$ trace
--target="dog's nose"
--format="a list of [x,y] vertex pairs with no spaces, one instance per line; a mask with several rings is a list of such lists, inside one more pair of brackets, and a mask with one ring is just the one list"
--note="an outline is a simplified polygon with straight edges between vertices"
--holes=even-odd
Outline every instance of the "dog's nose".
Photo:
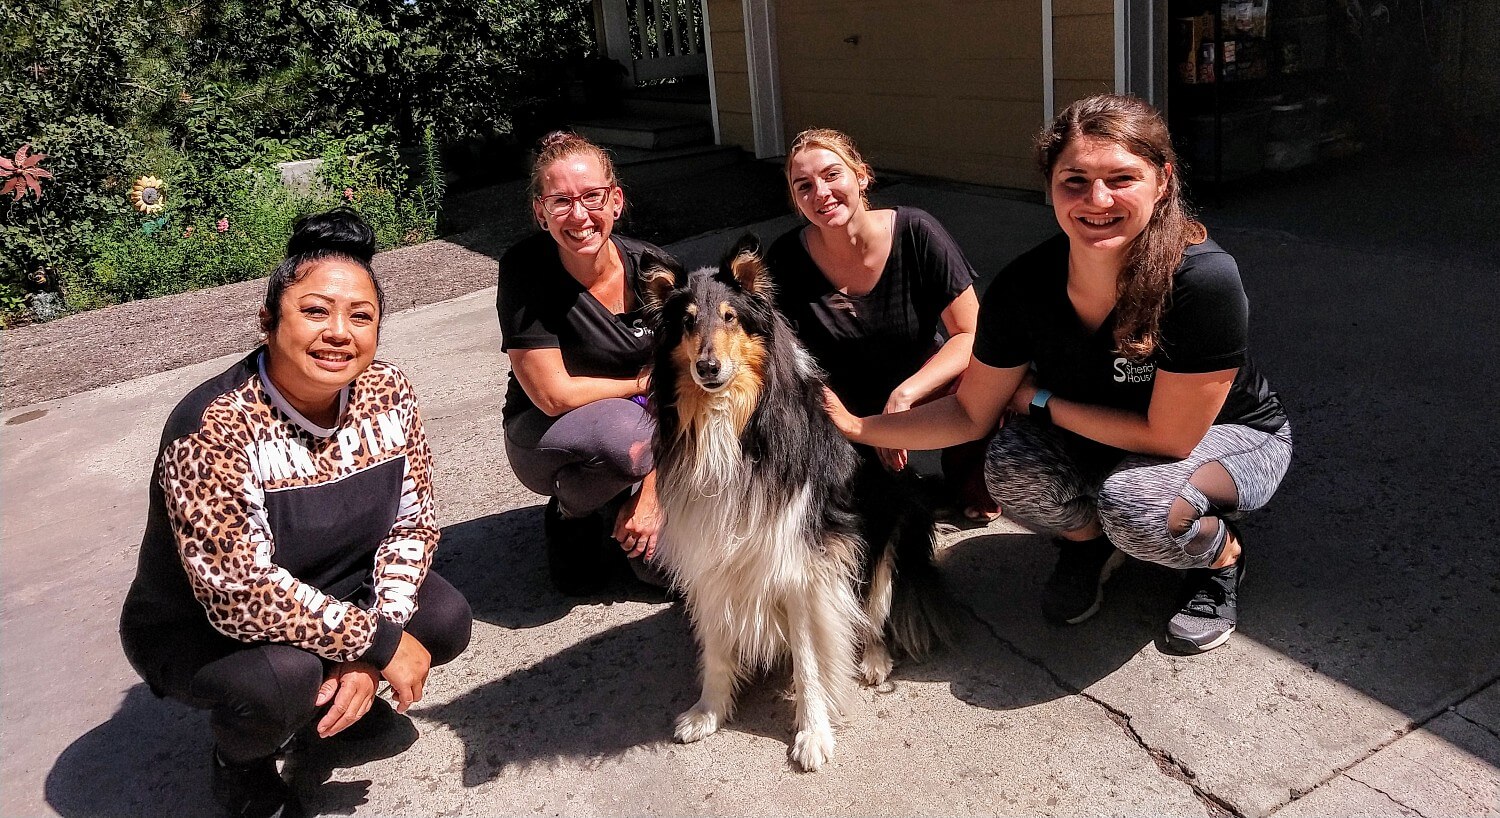
[[716,378],[720,374],[721,368],[719,361],[714,357],[698,359],[695,364],[696,371],[700,378],[707,379],[711,379]]

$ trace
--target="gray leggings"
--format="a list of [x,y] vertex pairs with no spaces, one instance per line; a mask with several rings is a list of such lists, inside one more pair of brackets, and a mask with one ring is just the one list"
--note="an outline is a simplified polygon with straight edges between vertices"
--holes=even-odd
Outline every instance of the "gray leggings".
[[1081,530],[1097,520],[1113,545],[1132,557],[1176,568],[1207,567],[1216,560],[1227,536],[1220,518],[1232,518],[1266,505],[1289,467],[1292,450],[1290,424],[1271,434],[1240,425],[1214,425],[1185,460],[1126,453],[1052,427],[1040,427],[1023,416],[1012,416],[990,441],[985,464],[986,485],[1004,513],[1043,531],[1054,533]]
[[557,497],[564,517],[580,517],[594,512],[624,490],[641,481],[654,467],[651,445],[654,421],[642,406],[629,399],[613,398],[590,403],[554,418],[534,409],[509,420],[505,425],[506,452],[513,471],[525,487],[538,494]]

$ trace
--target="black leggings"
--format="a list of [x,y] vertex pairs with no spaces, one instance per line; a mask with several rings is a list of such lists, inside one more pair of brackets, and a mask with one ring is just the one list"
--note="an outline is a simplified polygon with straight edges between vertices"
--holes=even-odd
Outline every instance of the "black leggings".
[[[226,637],[205,622],[189,626],[157,630],[127,630],[120,634],[127,658],[155,693],[211,712],[211,725],[220,754],[226,763],[238,764],[269,756],[280,748],[288,738],[315,719],[323,708],[314,705],[316,694],[333,663],[303,649],[285,644],[252,644]],[[404,628],[431,653],[433,667],[455,659],[469,644],[473,613],[461,593],[435,572],[429,571],[418,593],[418,609]]]
[[527,488],[536,493],[558,499],[563,517],[580,517],[595,512],[626,489],[643,480],[653,469],[652,442],[655,422],[643,407],[629,399],[609,398],[584,405],[554,419],[535,409],[508,420],[504,428],[507,455],[514,474]]

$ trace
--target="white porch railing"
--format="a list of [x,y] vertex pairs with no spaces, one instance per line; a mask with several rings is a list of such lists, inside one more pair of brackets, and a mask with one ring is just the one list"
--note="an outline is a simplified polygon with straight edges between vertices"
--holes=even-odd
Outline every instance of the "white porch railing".
[[708,74],[701,0],[595,0],[602,26],[602,47],[605,55],[627,67],[633,84],[652,80]]

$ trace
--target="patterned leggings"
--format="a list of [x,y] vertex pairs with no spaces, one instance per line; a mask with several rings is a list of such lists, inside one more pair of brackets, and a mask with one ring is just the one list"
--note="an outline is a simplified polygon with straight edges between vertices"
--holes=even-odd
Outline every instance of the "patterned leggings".
[[1127,453],[1052,427],[1041,427],[1022,416],[1010,417],[990,441],[985,464],[986,485],[1007,515],[1050,533],[1078,531],[1098,522],[1113,545],[1132,557],[1176,568],[1207,567],[1217,559],[1227,536],[1221,518],[1234,518],[1267,504],[1289,466],[1292,449],[1290,424],[1271,434],[1239,425],[1214,425],[1185,460]]

